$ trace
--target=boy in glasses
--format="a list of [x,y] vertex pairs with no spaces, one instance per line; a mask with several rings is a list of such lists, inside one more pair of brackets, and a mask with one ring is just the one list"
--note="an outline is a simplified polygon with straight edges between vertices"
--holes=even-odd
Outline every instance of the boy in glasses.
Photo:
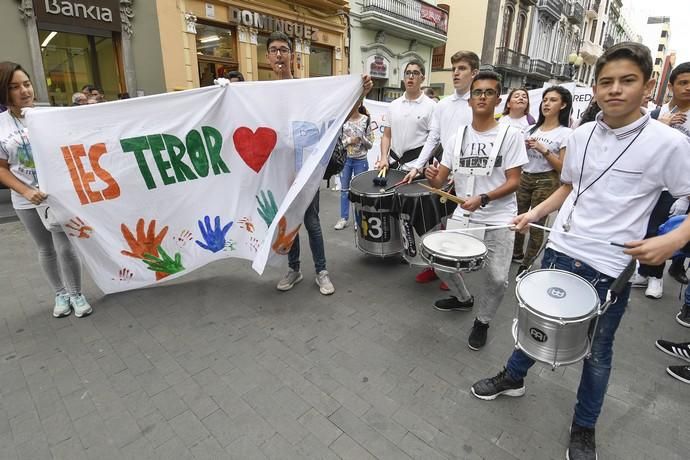
[[436,103],[424,94],[421,88],[425,78],[425,66],[417,60],[412,60],[405,65],[404,75],[405,93],[390,104],[387,115],[384,121],[384,131],[381,141],[381,156],[377,162],[376,167],[380,169],[389,165],[389,153],[395,160],[394,165],[406,170],[410,169],[408,163],[416,159],[420,153],[429,133],[433,111]]
[[[488,251],[488,264],[480,273],[483,278],[477,300],[476,316],[468,341],[469,349],[478,350],[486,344],[488,327],[503,298],[508,279],[515,233],[505,226],[517,215],[516,191],[520,184],[521,166],[528,162],[524,139],[519,129],[506,125],[500,126],[494,117],[495,109],[500,102],[501,86],[499,74],[488,71],[480,71],[471,82],[469,104],[472,110],[472,120],[470,125],[456,125],[454,134],[444,145],[443,157],[440,165],[427,166],[425,176],[434,187],[439,187],[446,182],[452,171],[455,184],[455,193],[465,200],[448,222],[448,228],[497,225],[505,228],[485,229],[483,239]],[[452,296],[435,302],[435,309],[442,311],[471,311],[475,299],[470,295],[460,274],[437,273],[450,288]],[[481,233],[470,228],[467,234],[482,238]]]
[[[566,155],[561,175],[562,186],[546,200],[528,212],[514,219],[517,231],[527,231],[529,223],[560,209],[553,227],[563,233],[551,233],[541,267],[564,270],[577,274],[594,285],[603,303],[614,280],[630,262],[630,254],[646,264],[659,263],[688,241],[688,224],[663,236],[642,241],[633,241],[644,237],[649,216],[662,191],[666,187],[673,196],[690,196],[690,143],[684,135],[653,119],[639,109],[644,97],[653,88],[651,55],[648,48],[638,43],[624,42],[608,48],[596,63],[594,93],[601,111],[593,122],[586,123],[574,131],[566,143]],[[630,288],[628,283],[625,289],[599,318],[591,349],[591,356],[584,360],[566,457],[571,460],[596,460],[595,426],[602,408],[612,366],[614,336],[627,305]],[[520,350],[515,350],[503,370],[494,377],[479,381],[470,387],[473,394],[482,400],[494,400],[498,395],[521,396],[525,393],[524,378],[535,361]],[[627,249],[569,237],[568,232],[601,240],[626,242]]]

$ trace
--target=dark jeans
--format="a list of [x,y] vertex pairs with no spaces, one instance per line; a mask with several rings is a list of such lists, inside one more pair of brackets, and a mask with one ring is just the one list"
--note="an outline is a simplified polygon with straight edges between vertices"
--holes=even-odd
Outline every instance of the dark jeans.
[[[591,356],[584,360],[580,383],[578,389],[574,420],[576,424],[585,427],[594,428],[602,407],[611,371],[614,337],[627,305],[630,292],[629,282],[623,292],[599,319],[591,350]],[[586,264],[562,253],[546,248],[542,262],[542,268],[553,268],[575,273],[590,282],[596,288],[601,302],[605,301],[607,292],[614,279],[597,271]],[[535,361],[517,348],[510,357],[506,366],[509,375],[514,379],[518,380],[524,378]]]
[[[321,226],[319,216],[319,190],[306,210],[304,217],[304,226],[307,230],[309,242],[315,267],[316,273],[326,269],[326,264],[324,244]],[[298,234],[288,254],[288,266],[297,272],[300,268],[300,239]]]

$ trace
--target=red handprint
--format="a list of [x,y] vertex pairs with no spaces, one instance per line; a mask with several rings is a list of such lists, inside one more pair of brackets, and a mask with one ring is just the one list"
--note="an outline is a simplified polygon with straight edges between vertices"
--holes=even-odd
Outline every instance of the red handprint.
[[278,254],[285,255],[289,252],[301,226],[301,224],[296,227],[295,229],[288,233],[286,233],[287,229],[287,222],[285,217],[283,216],[280,220],[278,224],[278,235],[275,241],[272,245],[272,249]]
[[[125,224],[121,224],[121,230],[124,238],[130,248],[130,251],[124,250],[120,251],[123,255],[143,260],[147,254],[155,257],[159,256],[158,248],[161,244],[168,231],[167,225],[157,235],[155,230],[156,220],[151,220],[145,233],[144,228],[144,219],[140,218],[137,222],[136,229],[136,238]],[[169,275],[168,273],[156,272],[156,280],[159,280]]]
[[244,217],[239,220],[240,226],[240,227],[245,229],[247,232],[252,233],[254,232],[255,228],[254,224],[252,222],[250,217]]
[[74,217],[64,226],[78,233],[69,232],[69,236],[74,236],[81,239],[88,239],[93,231],[93,228],[87,225],[78,217]]

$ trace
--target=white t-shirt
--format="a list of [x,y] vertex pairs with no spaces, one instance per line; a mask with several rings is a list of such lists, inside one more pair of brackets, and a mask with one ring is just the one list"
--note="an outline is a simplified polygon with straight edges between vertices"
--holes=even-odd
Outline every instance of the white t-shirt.
[[[558,155],[561,148],[564,146],[568,136],[572,133],[572,129],[562,126],[547,131],[542,131],[541,127],[534,131],[531,135],[529,130],[525,131],[525,140],[532,138],[545,145],[552,154]],[[523,171],[529,173],[541,173],[551,171],[554,169],[541,153],[533,149],[528,149],[527,152],[529,163],[523,166]]]
[[[522,133],[516,129],[509,129],[504,140],[495,162],[492,174],[488,176],[476,176],[473,195],[478,195],[492,191],[506,182],[505,170],[521,166],[528,162]],[[490,202],[483,208],[479,208],[470,215],[471,221],[492,225],[500,225],[509,223],[517,214],[517,205],[515,192]],[[476,132],[470,124],[465,131],[459,166],[463,166],[463,159],[471,159],[475,162],[477,158],[489,159],[495,139],[499,131],[498,126],[488,131],[482,132]],[[445,145],[441,164],[452,170],[456,132],[447,142],[447,149]],[[455,172],[454,177],[456,195],[462,197],[465,193],[465,187],[469,176]],[[459,206],[454,213],[454,218],[461,218],[464,211]]]
[[397,155],[401,156],[404,152],[424,145],[431,127],[431,122],[432,116],[436,103],[424,94],[422,93],[420,97],[413,100],[407,99],[404,95],[392,101],[388,109],[388,114],[383,126],[391,128],[391,148]]
[[500,125],[508,124],[510,126],[517,127],[520,131],[525,132],[529,126],[529,123],[526,115],[519,118],[513,118],[508,115],[502,115],[498,121]]
[[[671,125],[671,127],[680,131],[687,136],[690,137],[690,110],[684,113],[687,115],[686,120],[684,124],[679,124]],[[670,111],[668,104],[661,107],[659,117],[663,116],[669,113]],[[676,108],[676,113],[681,113]]]
[[[34,187],[38,186],[34,160],[28,137],[28,132],[20,120],[14,117],[9,110],[0,114],[0,159],[8,160],[10,170],[21,182]],[[10,194],[14,209],[30,209],[36,207],[32,203],[21,195],[12,190]]]
[[458,126],[464,125],[468,125],[472,123],[472,111],[469,105],[470,91],[462,95],[458,95],[456,92],[435,104],[429,134],[422,150],[417,160],[409,163],[410,167],[421,169],[431,157],[434,150],[439,143],[443,146],[444,151],[448,149],[446,144],[450,138],[455,136]]
[[[583,190],[599,176],[631,142],[643,127],[640,135],[614,165],[580,197],[574,209],[569,232],[602,240],[623,243],[644,238],[649,217],[663,189],[667,187],[672,196],[690,196],[690,139],[660,122],[652,120],[647,113],[630,125],[615,129],[610,128],[603,122],[601,112],[594,122],[587,123],[575,130],[566,142],[566,155],[561,175],[561,182],[572,184],[573,190],[562,205],[553,227],[561,231],[573,206],[580,184]],[[549,247],[582,261],[604,274],[614,277],[620,274],[630,260],[630,256],[624,254],[621,248],[554,233],[549,235]],[[582,168],[586,143],[591,134],[589,144]]]

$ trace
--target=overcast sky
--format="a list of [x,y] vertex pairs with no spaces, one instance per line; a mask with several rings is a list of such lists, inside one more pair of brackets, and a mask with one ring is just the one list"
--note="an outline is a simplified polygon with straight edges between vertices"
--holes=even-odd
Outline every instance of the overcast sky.
[[646,23],[646,18],[650,16],[669,16],[671,19],[670,30],[670,38],[669,49],[677,52],[677,58],[676,63],[690,61],[690,0],[623,0],[623,11],[629,19],[633,27],[638,33],[642,33],[643,28]]

